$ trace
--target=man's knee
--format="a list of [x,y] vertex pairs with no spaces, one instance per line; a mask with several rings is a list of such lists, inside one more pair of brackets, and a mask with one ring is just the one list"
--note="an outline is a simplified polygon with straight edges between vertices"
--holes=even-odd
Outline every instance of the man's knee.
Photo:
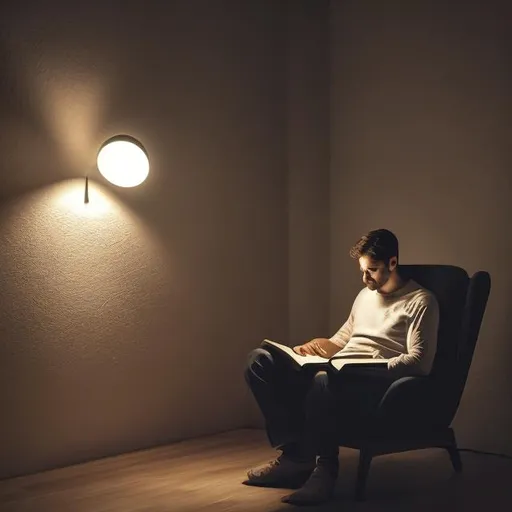
[[310,388],[306,398],[306,409],[311,410],[316,410],[320,408],[323,408],[327,405],[331,405],[333,397],[329,389],[329,375],[324,371],[320,371],[315,374],[312,380]]
[[246,368],[244,373],[247,381],[252,377],[256,376],[261,378],[264,374],[270,371],[274,366],[274,359],[272,355],[268,350],[261,348],[256,348],[251,351],[248,356]]
[[327,389],[329,385],[329,376],[327,372],[325,371],[320,371],[315,374],[313,381],[313,389],[319,391],[323,391]]

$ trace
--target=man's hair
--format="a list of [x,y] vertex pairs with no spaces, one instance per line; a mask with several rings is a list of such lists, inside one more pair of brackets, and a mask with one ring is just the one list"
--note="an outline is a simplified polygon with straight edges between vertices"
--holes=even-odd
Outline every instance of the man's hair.
[[368,256],[375,260],[384,262],[387,266],[392,257],[396,256],[398,261],[399,252],[398,241],[396,236],[390,231],[386,229],[378,229],[369,232],[361,237],[357,243],[350,249],[350,256],[355,259],[358,259],[363,256]]

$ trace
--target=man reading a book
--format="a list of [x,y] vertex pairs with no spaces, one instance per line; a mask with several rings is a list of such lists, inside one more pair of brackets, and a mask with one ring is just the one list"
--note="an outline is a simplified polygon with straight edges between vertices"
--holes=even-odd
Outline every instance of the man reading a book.
[[248,471],[247,485],[298,489],[282,501],[298,505],[321,503],[332,497],[338,473],[338,447],[337,436],[340,430],[357,424],[357,420],[372,414],[391,383],[398,378],[409,375],[428,375],[431,369],[437,346],[439,307],[434,295],[414,281],[400,275],[398,241],[393,233],[385,229],[377,229],[363,236],[350,251],[350,256],[358,261],[364,287],[356,297],[347,320],[331,338],[317,338],[292,348],[299,355],[315,355],[329,358],[335,355],[350,358],[370,358],[388,361],[382,369],[358,368],[352,371],[346,370],[337,373],[310,371],[297,371],[279,352],[260,347],[251,352],[245,374],[246,380],[265,418],[268,437],[271,445],[282,452],[278,458],[265,465]]

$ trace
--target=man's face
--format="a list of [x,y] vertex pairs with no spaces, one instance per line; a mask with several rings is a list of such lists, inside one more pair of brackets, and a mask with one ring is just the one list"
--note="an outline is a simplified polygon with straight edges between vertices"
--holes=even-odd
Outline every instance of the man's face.
[[361,256],[359,260],[360,269],[362,273],[363,283],[371,290],[378,290],[384,286],[388,281],[391,275],[392,270],[395,266],[394,262],[395,258],[391,258],[389,268],[384,262],[375,260],[368,256]]

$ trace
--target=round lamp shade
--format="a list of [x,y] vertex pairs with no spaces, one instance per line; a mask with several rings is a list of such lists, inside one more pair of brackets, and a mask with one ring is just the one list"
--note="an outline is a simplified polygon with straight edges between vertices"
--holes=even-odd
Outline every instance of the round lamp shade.
[[132,137],[122,135],[113,137],[105,142],[100,149],[97,159],[98,168],[101,174],[110,182],[115,185],[122,187],[134,187],[140,184],[147,178],[149,171],[149,162],[147,154],[141,143]]

